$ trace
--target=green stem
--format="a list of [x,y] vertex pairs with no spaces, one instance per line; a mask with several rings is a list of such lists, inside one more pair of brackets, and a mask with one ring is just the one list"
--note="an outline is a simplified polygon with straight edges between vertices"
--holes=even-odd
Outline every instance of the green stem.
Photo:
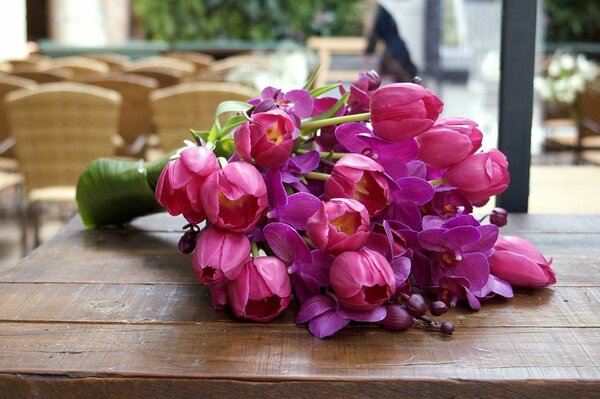
[[259,256],[259,249],[257,244],[255,241],[251,241],[251,250],[253,259],[257,259]]
[[304,174],[304,177],[309,179],[326,181],[331,175],[325,173],[315,172],[311,172]]
[[362,114],[347,115],[345,116],[329,118],[320,120],[301,122],[301,130],[309,130],[318,129],[323,127],[335,125],[344,123],[349,122],[355,122],[367,120],[370,118],[370,113],[360,113]]
[[[323,158],[328,158],[334,160],[338,160],[342,158],[343,156],[347,155],[347,153],[329,152],[319,152],[320,157]],[[312,151],[313,150],[299,149],[295,152],[301,154],[305,154]]]

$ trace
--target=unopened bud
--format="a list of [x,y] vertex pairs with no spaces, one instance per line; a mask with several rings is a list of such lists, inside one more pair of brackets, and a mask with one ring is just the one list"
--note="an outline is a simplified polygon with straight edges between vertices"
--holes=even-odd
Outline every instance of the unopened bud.
[[429,309],[431,314],[434,316],[439,316],[447,312],[448,308],[446,304],[442,301],[436,301],[432,302]]
[[503,227],[507,224],[508,214],[508,213],[505,209],[497,207],[492,210],[489,216],[490,223],[491,223],[499,227]]
[[275,106],[275,100],[271,98],[263,101],[258,104],[254,107],[254,113],[261,113],[266,112],[274,108]]
[[378,73],[374,70],[371,70],[365,73],[368,83],[368,89],[369,91],[376,90],[381,84],[381,79]]
[[448,335],[452,335],[455,330],[455,327],[453,323],[449,322],[445,322],[441,324],[440,329],[441,332]]
[[393,304],[388,306],[387,307],[387,314],[382,323],[383,327],[389,330],[403,330],[409,328],[413,325],[414,321],[413,317],[405,308],[400,305]]
[[196,241],[198,232],[193,229],[185,231],[179,241],[178,246],[179,249],[182,253],[187,254],[193,252],[196,246]]
[[424,315],[427,311],[427,307],[426,303],[424,299],[421,295],[417,294],[412,294],[406,301],[406,306],[408,311],[415,317],[420,317]]

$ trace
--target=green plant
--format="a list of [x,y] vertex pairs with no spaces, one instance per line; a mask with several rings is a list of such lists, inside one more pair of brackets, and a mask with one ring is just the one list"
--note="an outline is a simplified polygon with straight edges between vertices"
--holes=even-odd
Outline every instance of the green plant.
[[149,37],[154,40],[163,40],[172,44],[182,40],[202,40],[222,38],[252,40],[273,40],[285,38],[301,40],[311,35],[360,35],[362,27],[363,0],[310,0],[296,1],[274,0],[246,0],[242,2],[233,0],[135,0],[135,12],[140,17]]
[[546,40],[550,42],[600,42],[600,2],[587,0],[544,0],[544,11],[547,13],[548,19],[546,34]]

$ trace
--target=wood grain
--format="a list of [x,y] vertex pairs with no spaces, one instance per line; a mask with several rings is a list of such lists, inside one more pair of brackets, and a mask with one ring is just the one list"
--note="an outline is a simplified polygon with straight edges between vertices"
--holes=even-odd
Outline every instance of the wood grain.
[[600,216],[580,217],[528,215],[513,215],[504,233],[523,236],[536,245],[548,257],[553,257],[559,284],[542,290],[516,289],[514,299],[488,301],[478,313],[459,306],[439,319],[452,321],[458,326],[454,336],[445,336],[422,327],[394,334],[374,325],[353,325],[331,339],[319,340],[310,335],[306,327],[293,324],[295,308],[288,309],[283,315],[267,325],[234,320],[228,311],[213,311],[207,289],[197,284],[191,266],[191,257],[180,254],[176,248],[182,222],[162,213],[135,220],[129,229],[87,231],[76,218],[48,242],[16,266],[0,272],[0,397],[62,398],[79,397],[193,397],[197,396],[266,398],[297,397],[374,397],[454,398],[507,397],[599,397],[600,386]]

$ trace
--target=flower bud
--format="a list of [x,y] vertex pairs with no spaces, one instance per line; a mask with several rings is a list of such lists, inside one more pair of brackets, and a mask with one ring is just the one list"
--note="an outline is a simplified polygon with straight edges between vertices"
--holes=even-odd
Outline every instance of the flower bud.
[[442,301],[436,301],[432,302],[429,309],[430,313],[434,316],[439,316],[447,312],[448,308],[446,304]]
[[455,327],[453,323],[449,322],[445,322],[441,324],[440,329],[440,330],[443,334],[452,335],[455,330]]
[[387,312],[386,316],[382,322],[383,327],[389,330],[395,331],[398,330],[403,330],[409,328],[413,325],[414,321],[413,317],[405,308],[397,304],[393,304],[386,307]]
[[490,222],[495,225],[499,227],[503,227],[507,224],[508,214],[508,213],[505,209],[497,207],[492,210],[489,217]]
[[367,80],[368,84],[368,91],[375,90],[381,85],[381,79],[378,73],[374,70],[370,70],[364,74]]
[[412,294],[406,301],[406,306],[408,311],[415,317],[420,317],[424,315],[427,311],[427,307],[426,303],[424,299],[421,295],[417,294]]
[[194,251],[196,245],[196,241],[198,232],[193,229],[191,229],[184,232],[178,243],[178,247],[180,251],[184,254],[188,254]]

